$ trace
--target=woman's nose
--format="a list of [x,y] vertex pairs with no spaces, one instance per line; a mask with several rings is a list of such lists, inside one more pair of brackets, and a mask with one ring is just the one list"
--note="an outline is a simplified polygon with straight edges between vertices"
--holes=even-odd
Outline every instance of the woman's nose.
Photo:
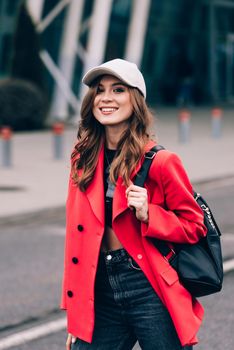
[[107,91],[105,91],[102,95],[102,101],[106,101],[104,102],[108,101],[111,101],[112,99],[111,93],[110,93]]

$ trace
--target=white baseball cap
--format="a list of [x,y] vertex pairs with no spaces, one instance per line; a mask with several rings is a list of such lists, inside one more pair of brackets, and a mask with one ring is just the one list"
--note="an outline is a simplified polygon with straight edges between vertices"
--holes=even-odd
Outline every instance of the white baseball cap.
[[129,86],[137,88],[142,94],[146,99],[146,87],[144,79],[142,74],[135,63],[134,63],[118,58],[119,59],[114,59],[106,62],[89,70],[83,77],[82,82],[88,86],[91,86],[93,81],[98,77],[105,74],[112,75],[118,78]]

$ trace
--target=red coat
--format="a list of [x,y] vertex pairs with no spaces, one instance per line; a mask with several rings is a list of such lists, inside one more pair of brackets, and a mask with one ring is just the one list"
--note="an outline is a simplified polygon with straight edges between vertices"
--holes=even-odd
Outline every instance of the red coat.
[[[148,178],[145,185],[148,191],[149,201],[149,224],[142,223],[136,219],[134,213],[128,208],[125,193],[126,188],[123,184],[121,177],[118,178],[113,199],[113,229],[123,246],[133,258],[137,261],[157,293],[169,311],[182,345],[197,343],[196,334],[200,326],[203,315],[203,308],[197,300],[191,297],[189,293],[180,283],[176,272],[154,247],[149,237],[155,237],[174,242],[183,242],[194,243],[207,232],[203,222],[203,214],[193,197],[191,185],[179,158],[174,154],[166,150],[161,150],[156,156],[151,166]],[[103,175],[104,151],[102,147],[93,179],[86,192],[82,193],[70,178],[67,202],[67,226],[65,250],[65,263],[63,289],[61,308],[67,309],[68,332],[88,342],[92,342],[92,337],[94,325],[94,284],[100,247],[104,231],[104,196]],[[147,144],[146,152],[155,144],[151,141]],[[140,168],[142,162],[140,162],[132,176],[133,177]]]

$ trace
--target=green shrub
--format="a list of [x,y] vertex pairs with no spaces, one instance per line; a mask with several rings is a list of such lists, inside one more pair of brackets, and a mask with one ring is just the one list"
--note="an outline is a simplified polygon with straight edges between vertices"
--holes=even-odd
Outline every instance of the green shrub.
[[47,100],[45,96],[39,88],[34,84],[30,82],[24,80],[14,79],[8,79],[0,81],[0,126],[6,125],[11,127],[12,129],[16,131],[39,130],[44,128],[48,110],[48,105]]

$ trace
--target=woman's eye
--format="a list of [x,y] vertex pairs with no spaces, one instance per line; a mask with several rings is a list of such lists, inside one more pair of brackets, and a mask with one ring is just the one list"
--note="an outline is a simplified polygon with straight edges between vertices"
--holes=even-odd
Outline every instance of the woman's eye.
[[99,93],[103,92],[103,89],[99,87],[97,89],[97,94],[101,94]]
[[125,91],[124,87],[118,87],[114,89],[114,92],[119,93],[121,93]]

